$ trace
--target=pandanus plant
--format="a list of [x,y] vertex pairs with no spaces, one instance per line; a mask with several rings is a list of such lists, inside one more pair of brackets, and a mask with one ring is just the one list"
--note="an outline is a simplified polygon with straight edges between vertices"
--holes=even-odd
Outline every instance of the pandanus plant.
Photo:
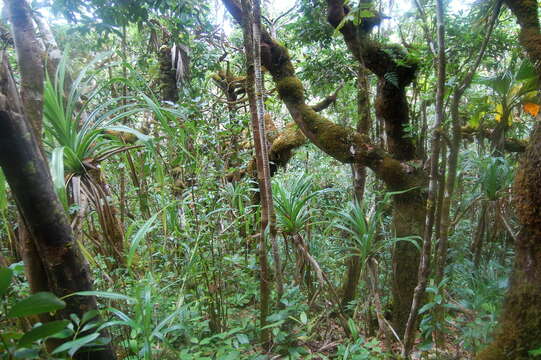
[[[378,281],[378,270],[377,259],[383,252],[399,241],[407,241],[419,248],[416,237],[406,237],[398,238],[381,236],[384,216],[383,208],[390,200],[391,196],[403,193],[403,192],[387,192],[382,200],[377,203],[370,209],[365,200],[361,202],[353,201],[344,209],[335,213],[337,221],[333,223],[334,227],[346,235],[347,243],[345,249],[349,257],[355,258],[358,269],[357,277],[365,277],[371,296],[369,301],[373,301],[380,330],[385,336],[385,340],[390,347],[390,339],[397,336],[394,330],[384,318]],[[342,290],[342,307],[347,306],[350,301],[354,300],[357,289],[348,287],[358,287],[358,278],[355,282],[349,277],[353,274],[348,274]]]
[[[495,234],[501,231],[508,232],[512,238],[516,238],[515,232],[512,228],[511,216],[505,214],[505,209],[509,207],[510,199],[510,190],[514,177],[514,168],[507,158],[503,157],[488,157],[478,161],[477,165],[480,176],[478,182],[481,192],[480,200],[482,201],[481,206],[478,225],[471,245],[471,249],[475,267],[479,266],[485,238],[489,232]],[[490,218],[499,219],[494,222],[494,226],[487,226]]]
[[478,81],[480,84],[485,86],[493,93],[485,100],[489,103],[484,106],[488,111],[478,111],[469,121],[469,126],[476,128],[480,126],[481,118],[488,114],[492,114],[495,122],[491,138],[492,148],[500,155],[505,143],[505,134],[515,122],[513,116],[514,112],[522,106],[523,111],[535,117],[538,113],[541,107],[537,99],[538,79],[534,68],[528,60],[524,60],[515,66],[516,61],[512,61],[513,64],[503,71],[492,77],[481,77]]
[[[111,193],[100,168],[100,163],[114,155],[138,147],[142,145],[127,145],[120,139],[110,135],[111,132],[131,134],[142,140],[147,140],[148,137],[131,128],[116,123],[140,111],[135,103],[121,104],[119,98],[109,99],[94,107],[109,83],[104,84],[87,93],[83,93],[85,89],[90,88],[96,76],[90,73],[91,69],[109,54],[104,54],[97,57],[82,69],[73,82],[68,81],[67,68],[68,60],[65,56],[59,64],[53,80],[48,73],[45,83],[44,94],[44,143],[51,156],[51,169],[56,189],[67,210],[70,205],[76,205],[80,208],[73,220],[74,229],[77,233],[87,209],[87,205],[91,203],[96,213],[102,230],[105,244],[95,243],[105,253],[113,256],[116,266],[124,263],[124,234],[123,227],[111,202]],[[69,190],[69,197],[65,189]]]
[[304,283],[311,293],[312,289],[310,267],[315,271],[317,278],[321,286],[330,287],[331,294],[334,298],[334,290],[326,278],[315,258],[310,254],[309,243],[305,241],[304,234],[310,225],[312,217],[312,213],[309,206],[312,199],[329,190],[320,190],[316,191],[312,190],[313,179],[308,176],[300,176],[288,184],[277,182],[273,183],[273,188],[272,190],[277,218],[277,223],[284,237],[287,251],[287,245],[290,244],[295,247],[297,275],[297,282],[300,284]]

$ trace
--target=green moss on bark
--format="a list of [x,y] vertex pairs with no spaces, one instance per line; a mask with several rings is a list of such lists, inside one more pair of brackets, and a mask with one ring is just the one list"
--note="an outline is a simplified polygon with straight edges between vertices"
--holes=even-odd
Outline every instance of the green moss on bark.
[[282,100],[295,104],[300,104],[304,102],[304,88],[300,80],[295,76],[288,76],[281,79],[276,82],[276,86]]

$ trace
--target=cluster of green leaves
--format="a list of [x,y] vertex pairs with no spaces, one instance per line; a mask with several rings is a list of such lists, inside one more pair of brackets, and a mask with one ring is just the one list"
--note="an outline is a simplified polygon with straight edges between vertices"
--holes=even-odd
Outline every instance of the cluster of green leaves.
[[[38,322],[27,332],[13,331],[7,326],[10,322],[43,314],[54,313],[65,308],[67,304],[50,292],[39,292],[21,299],[15,299],[10,289],[14,284],[15,274],[22,271],[21,267],[13,266],[8,268],[0,267],[0,324],[3,324],[0,333],[0,359],[41,359],[46,358],[57,359],[72,358],[76,352],[103,346],[109,342],[111,338],[101,337],[97,311],[89,311],[80,319],[74,314],[69,315],[71,320],[52,320],[44,323]],[[57,339],[55,343],[62,342],[56,346],[49,354],[43,345],[49,339]]]

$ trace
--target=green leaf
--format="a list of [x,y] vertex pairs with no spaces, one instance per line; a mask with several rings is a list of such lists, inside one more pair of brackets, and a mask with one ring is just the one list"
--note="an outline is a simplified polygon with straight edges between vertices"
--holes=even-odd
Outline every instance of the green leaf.
[[306,313],[304,312],[303,311],[300,315],[300,320],[305,326],[308,322],[308,319]]
[[99,315],[99,312],[96,310],[91,310],[86,312],[85,312],[81,320],[81,323],[84,324],[93,319]]
[[358,16],[361,18],[370,18],[374,16],[374,13],[372,11],[368,10],[361,10],[360,12],[359,10]]
[[127,259],[127,268],[130,268],[135,254],[138,247],[143,238],[153,229],[153,225],[160,213],[159,212],[150,217],[136,233],[132,240]]
[[17,346],[20,348],[25,347],[31,345],[34,341],[47,339],[46,338],[56,334],[65,329],[69,322],[68,320],[60,320],[58,321],[53,321],[39,326],[34,328],[25,334],[19,341]]
[[13,273],[11,269],[2,267],[1,269],[0,267],[0,296],[4,295],[7,291],[11,282],[12,276],[13,278]]
[[94,333],[68,342],[61,345],[55,349],[52,353],[53,355],[67,351],[70,356],[73,356],[80,348],[89,343],[97,339],[101,335],[98,333]]
[[24,348],[26,349],[21,349],[17,350],[14,354],[14,358],[17,359],[39,359],[39,350],[37,349],[30,349]]
[[392,84],[393,85],[398,88],[399,86],[398,79],[399,81],[398,76],[396,72],[387,72],[389,73],[385,73],[384,76],[385,80]]
[[108,126],[104,129],[110,130],[128,133],[133,135],[137,137],[137,139],[143,142],[148,142],[154,139],[150,136],[144,134],[132,128],[122,125],[117,125],[115,126]]
[[62,309],[66,306],[65,302],[59,299],[53,294],[49,292],[39,292],[33,295],[32,295],[27,298],[16,303],[8,313],[8,318],[13,318],[52,312]]
[[127,259],[127,268],[130,269],[135,253],[142,239],[153,229],[153,225],[159,215],[166,209],[177,202],[172,202],[159,211],[149,218],[137,232],[134,236],[132,240]]
[[124,300],[130,302],[135,302],[136,300],[135,298],[127,296],[122,294],[110,292],[96,291],[80,291],[82,292],[77,292],[70,295],[69,296],[77,295],[84,296],[95,296],[97,297],[110,299],[117,300]]
[[251,343],[247,335],[240,333],[235,335],[239,343],[239,344],[243,344],[243,345]]
[[431,302],[426,304],[419,310],[419,314],[422,314],[433,308],[436,304],[437,303]]

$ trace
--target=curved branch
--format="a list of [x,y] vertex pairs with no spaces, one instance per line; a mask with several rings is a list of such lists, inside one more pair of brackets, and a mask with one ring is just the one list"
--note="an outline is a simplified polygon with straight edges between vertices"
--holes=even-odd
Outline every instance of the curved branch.
[[315,110],[313,111],[319,112],[324,110],[336,102],[338,93],[343,87],[343,82],[333,94],[328,96],[320,102],[314,105],[311,107]]
[[[364,66],[375,74],[379,79],[377,88],[376,111],[378,117],[384,119],[389,151],[397,160],[412,160],[415,156],[415,147],[411,139],[403,129],[409,122],[409,111],[405,88],[413,81],[418,66],[416,61],[409,57],[403,48],[398,45],[383,45],[370,39],[369,34],[373,27],[378,25],[383,17],[374,10],[372,17],[363,18],[360,24],[356,25],[351,21],[344,21],[350,9],[344,4],[344,0],[327,0],[328,10],[327,18],[330,24],[341,32],[348,47],[356,59]],[[371,1],[365,0],[365,4],[369,5]]]
[[[262,28],[261,39],[261,57],[262,63],[269,71],[272,76],[279,94],[293,119],[307,138],[324,152],[343,163],[359,163],[372,169],[391,189],[402,189],[419,185],[413,174],[417,172],[414,167],[402,163],[376,145],[371,143],[367,135],[356,132],[353,128],[336,124],[319,114],[310,106],[306,104],[304,87],[296,75],[287,49],[272,39],[266,31]],[[225,6],[238,23],[242,21],[240,6],[236,0],[222,0]]]
[[[518,139],[514,138],[506,138],[503,145],[504,149],[509,152],[521,153],[525,152],[528,142],[527,140]],[[484,138],[489,139],[494,139],[494,130],[483,128],[478,128],[476,129],[469,126],[465,126],[461,128],[461,135],[462,137],[474,135]]]

